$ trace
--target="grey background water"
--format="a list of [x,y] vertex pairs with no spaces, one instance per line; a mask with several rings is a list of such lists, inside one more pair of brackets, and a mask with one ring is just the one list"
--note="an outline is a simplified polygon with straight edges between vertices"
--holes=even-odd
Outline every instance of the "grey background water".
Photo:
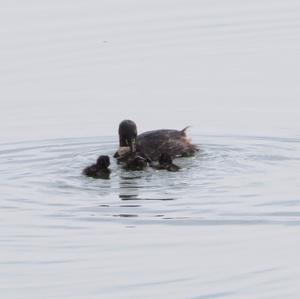
[[[296,298],[300,296],[299,280],[300,168],[300,120],[299,97],[300,3],[294,0],[282,1],[167,1],[59,1],[43,2],[33,1],[1,1],[0,18],[0,121],[1,125],[0,172],[0,298]],[[109,181],[88,179],[81,175],[81,170],[103,152],[112,155],[117,146],[117,125],[122,118],[133,118],[141,131],[158,128],[180,128],[192,124],[190,134],[201,149],[197,157],[175,161],[182,167],[179,173],[167,173],[163,171],[125,172],[112,161],[112,175]]]

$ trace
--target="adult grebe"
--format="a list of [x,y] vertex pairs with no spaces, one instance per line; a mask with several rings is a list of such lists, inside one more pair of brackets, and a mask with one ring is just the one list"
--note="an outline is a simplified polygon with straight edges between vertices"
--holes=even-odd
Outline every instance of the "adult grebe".
[[190,139],[187,138],[186,133],[187,127],[182,130],[177,130],[163,129],[150,131],[137,135],[137,125],[131,120],[123,120],[119,126],[119,149],[114,156],[116,158],[120,158],[130,152],[137,152],[153,161],[158,161],[162,153],[167,153],[172,158],[193,156],[198,151],[198,147],[191,143]]

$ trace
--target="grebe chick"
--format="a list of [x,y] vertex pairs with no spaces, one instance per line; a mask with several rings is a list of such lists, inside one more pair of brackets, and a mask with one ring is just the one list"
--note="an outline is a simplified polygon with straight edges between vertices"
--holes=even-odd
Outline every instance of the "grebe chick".
[[158,170],[166,170],[171,172],[175,172],[179,170],[181,168],[174,164],[173,163],[171,156],[167,153],[162,153],[159,158],[159,163],[160,164],[156,165],[151,164],[151,167]]
[[110,162],[109,156],[103,155],[102,155],[98,157],[96,164],[94,164],[85,168],[83,171],[83,174],[90,177],[104,179],[109,179],[111,171],[109,168]]
[[128,170],[139,171],[143,170],[148,167],[148,160],[143,157],[139,155],[133,155],[127,159],[123,164],[124,169]]

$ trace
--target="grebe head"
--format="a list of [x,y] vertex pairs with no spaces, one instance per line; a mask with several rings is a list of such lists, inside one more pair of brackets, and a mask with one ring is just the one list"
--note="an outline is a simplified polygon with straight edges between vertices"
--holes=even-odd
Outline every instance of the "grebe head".
[[109,156],[106,156],[102,155],[98,157],[97,161],[96,165],[97,163],[97,165],[100,169],[104,169],[108,168],[109,164],[110,166],[110,161]]
[[133,121],[129,120],[124,120],[120,123],[119,128],[119,146],[121,147],[125,147],[129,146],[131,149],[131,151],[135,151],[136,140],[137,136],[137,127],[135,123]]
[[148,164],[147,163],[146,159],[142,158],[144,157],[137,156],[132,159],[133,160],[128,161],[126,168],[132,170],[142,170],[146,168]]

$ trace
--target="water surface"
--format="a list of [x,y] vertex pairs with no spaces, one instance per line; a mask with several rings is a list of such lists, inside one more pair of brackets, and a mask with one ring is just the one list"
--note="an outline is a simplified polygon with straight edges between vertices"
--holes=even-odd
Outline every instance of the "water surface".
[[[0,2],[0,299],[114,298],[265,299],[300,298],[299,228],[300,220],[300,111],[299,107],[300,4],[299,0],[255,0],[251,1],[223,0],[86,0],[18,1]],[[80,172],[101,154],[112,155],[117,146],[117,129],[120,121],[128,118],[136,121],[139,132],[161,128],[179,129],[192,125],[190,134],[202,150],[194,157],[174,161],[182,167],[178,173],[158,172],[150,169],[144,172],[125,172],[112,160],[111,180],[96,180],[84,177]]]
[[202,149],[195,157],[176,159],[176,163],[182,167],[178,174],[149,169],[141,172],[126,172],[112,160],[112,174],[110,180],[98,180],[82,176],[81,170],[96,159],[99,154],[112,154],[117,146],[115,137],[74,138],[3,144],[0,152],[1,198],[1,263],[0,278],[3,282],[0,291],[6,298],[55,298],[59,297],[76,298],[151,298],[155,296],[181,298],[294,298],[298,291],[299,262],[297,262],[300,218],[300,186],[297,182],[300,166],[300,140],[296,138],[275,138],[248,136],[231,136],[203,135],[192,138]]

